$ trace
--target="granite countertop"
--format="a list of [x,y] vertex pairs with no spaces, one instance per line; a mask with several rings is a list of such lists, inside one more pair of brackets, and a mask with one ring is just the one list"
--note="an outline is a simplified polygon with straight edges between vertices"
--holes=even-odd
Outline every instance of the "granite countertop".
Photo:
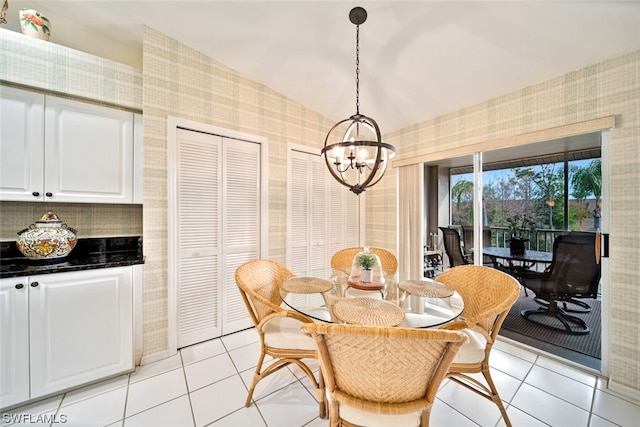
[[130,236],[126,237],[115,237],[78,239],[76,246],[67,257],[57,260],[30,260],[23,256],[16,247],[15,241],[0,242],[0,278],[6,278],[55,273],[135,265],[144,263],[144,257],[142,251],[142,238],[138,236]]

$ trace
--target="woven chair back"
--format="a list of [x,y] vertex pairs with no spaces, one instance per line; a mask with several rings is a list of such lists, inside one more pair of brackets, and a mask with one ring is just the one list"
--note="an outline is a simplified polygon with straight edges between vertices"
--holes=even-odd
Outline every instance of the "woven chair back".
[[294,276],[294,274],[284,266],[273,261],[261,259],[257,259],[245,263],[241,265],[236,269],[235,276],[235,280],[251,316],[256,326],[266,315],[280,310],[281,298],[279,292],[279,285],[285,280]]
[[433,329],[387,328],[369,326],[315,323],[303,325],[302,329],[312,335],[317,342],[321,366],[327,387],[333,398],[361,410],[383,414],[400,414],[429,409],[435,398],[435,394],[461,344],[466,340],[465,336],[458,332]]
[[464,265],[448,269],[437,277],[438,281],[456,290],[461,296],[464,302],[464,308],[460,316],[466,320],[470,326],[478,325],[495,338],[503,319],[520,294],[520,284],[515,278],[501,271],[488,267],[476,265]]
[[[354,257],[365,249],[362,247],[353,247],[351,248],[346,248],[338,251],[331,257],[331,268],[339,271],[348,274],[351,268]],[[386,276],[393,276],[397,273],[398,267],[398,261],[395,255],[386,249],[374,247],[370,247],[369,250],[377,255],[380,259],[382,269]]]

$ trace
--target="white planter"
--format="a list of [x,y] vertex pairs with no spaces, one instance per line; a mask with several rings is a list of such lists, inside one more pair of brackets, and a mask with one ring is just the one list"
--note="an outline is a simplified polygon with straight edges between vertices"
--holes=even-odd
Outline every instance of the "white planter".
[[373,270],[362,270],[361,275],[363,284],[364,283],[368,283],[372,282],[372,276]]

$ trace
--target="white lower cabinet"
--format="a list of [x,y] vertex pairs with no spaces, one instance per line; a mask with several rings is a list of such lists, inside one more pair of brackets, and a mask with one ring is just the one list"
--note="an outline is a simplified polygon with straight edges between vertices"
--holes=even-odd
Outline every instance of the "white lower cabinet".
[[133,343],[133,266],[101,269],[4,279],[0,280],[0,407],[5,407],[131,370],[134,366]]

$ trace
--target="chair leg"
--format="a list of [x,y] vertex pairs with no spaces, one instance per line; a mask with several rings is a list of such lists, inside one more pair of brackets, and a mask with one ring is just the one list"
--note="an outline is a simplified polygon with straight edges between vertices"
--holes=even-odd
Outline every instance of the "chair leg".
[[501,413],[507,427],[513,427],[508,416],[506,410],[495,385],[490,374],[488,365],[483,369],[482,373],[489,387],[491,394],[491,399],[498,407]]
[[264,351],[261,351],[261,353],[253,376],[252,383],[249,390],[245,403],[245,407],[249,407],[251,404],[252,396],[256,386],[262,377],[261,372],[262,365],[265,357]]
[[489,372],[488,362],[483,362],[481,372],[487,385],[483,384],[479,379],[467,374],[479,372],[478,371],[462,372],[453,370],[448,373],[447,376],[450,380],[466,388],[495,403],[497,406],[504,420],[507,427],[512,427],[512,425],[493,381]]

